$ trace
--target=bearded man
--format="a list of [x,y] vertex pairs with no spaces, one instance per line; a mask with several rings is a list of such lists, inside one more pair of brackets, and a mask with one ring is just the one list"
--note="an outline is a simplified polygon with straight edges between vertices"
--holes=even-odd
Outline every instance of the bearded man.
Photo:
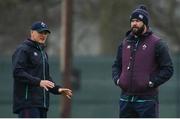
[[119,117],[122,118],[157,118],[159,114],[159,110],[158,105],[159,104],[158,97],[158,87],[170,79],[173,74],[173,66],[171,58],[168,49],[167,45],[157,36],[152,32],[149,26],[149,14],[145,5],[139,5],[132,13],[130,19],[130,23],[131,29],[127,33],[125,38],[119,46],[115,60],[112,66],[112,78],[116,86],[121,87],[120,106]]

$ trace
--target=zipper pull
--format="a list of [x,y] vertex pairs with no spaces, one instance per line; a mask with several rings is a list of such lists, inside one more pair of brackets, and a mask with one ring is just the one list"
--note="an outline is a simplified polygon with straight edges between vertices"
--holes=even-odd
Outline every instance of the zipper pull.
[[127,67],[127,70],[130,70],[131,63],[132,59],[132,55],[130,58],[130,61]]
[[127,67],[127,70],[130,70],[130,61]]

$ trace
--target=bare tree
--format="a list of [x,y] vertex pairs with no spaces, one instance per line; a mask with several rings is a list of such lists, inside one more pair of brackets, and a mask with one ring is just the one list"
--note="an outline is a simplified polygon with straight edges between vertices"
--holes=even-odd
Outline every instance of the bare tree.
[[[43,20],[47,23],[51,22],[52,19],[50,19],[48,10],[53,7],[60,5],[61,2],[58,0],[49,1],[45,0],[33,0],[29,1],[25,0],[9,0],[3,1],[1,0],[0,3],[0,10],[1,14],[0,25],[0,50],[1,54],[10,54],[17,44],[25,38],[29,31],[31,25],[33,21],[39,20]],[[54,21],[56,21],[55,18]]]
[[180,3],[176,0],[158,0],[160,1],[152,0],[151,3],[150,10],[153,18],[152,21],[155,27],[165,34],[165,35],[169,37],[173,45],[175,46],[173,50],[178,51],[180,50],[179,48],[180,44],[180,33],[179,35],[180,29],[180,22],[179,24],[180,16],[178,19],[177,13],[179,12],[177,12],[180,6]]

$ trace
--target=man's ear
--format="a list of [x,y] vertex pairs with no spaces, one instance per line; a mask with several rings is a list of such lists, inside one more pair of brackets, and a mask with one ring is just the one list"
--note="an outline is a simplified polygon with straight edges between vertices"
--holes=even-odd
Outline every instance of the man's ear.
[[35,31],[31,30],[30,33],[31,34]]
[[32,30],[31,29],[30,34],[31,40],[34,40],[34,31]]

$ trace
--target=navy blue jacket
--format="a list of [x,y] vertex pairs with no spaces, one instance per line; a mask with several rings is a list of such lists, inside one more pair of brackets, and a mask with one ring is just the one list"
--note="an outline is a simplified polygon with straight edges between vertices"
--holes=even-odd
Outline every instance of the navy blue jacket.
[[53,88],[48,91],[47,91],[43,88],[40,87],[40,81],[43,80],[48,80],[52,81],[52,79],[49,74],[49,69],[48,58],[46,53],[44,50],[44,46],[36,42],[29,39],[28,39],[18,46],[14,53],[12,57],[13,71],[14,84],[13,99],[13,111],[14,113],[18,113],[20,109],[28,107],[38,107],[48,109],[49,105],[49,92],[53,93],[54,94],[60,94],[57,90],[61,87],[57,85]]
[[[120,86],[122,90],[123,93],[134,95],[148,95],[152,95],[157,94],[157,92],[156,88],[165,82],[170,79],[173,73],[173,66],[168,50],[167,45],[159,39],[155,37],[151,31],[150,30],[143,35],[136,38],[129,32],[127,36],[123,42],[122,42],[118,48],[118,50],[116,58],[112,66],[112,77],[116,85]],[[148,87],[148,82],[151,81],[155,84],[152,88]],[[117,82],[118,78],[119,80],[118,85]],[[144,63],[150,63],[148,64],[142,64]],[[153,43],[154,45],[151,44]]]

